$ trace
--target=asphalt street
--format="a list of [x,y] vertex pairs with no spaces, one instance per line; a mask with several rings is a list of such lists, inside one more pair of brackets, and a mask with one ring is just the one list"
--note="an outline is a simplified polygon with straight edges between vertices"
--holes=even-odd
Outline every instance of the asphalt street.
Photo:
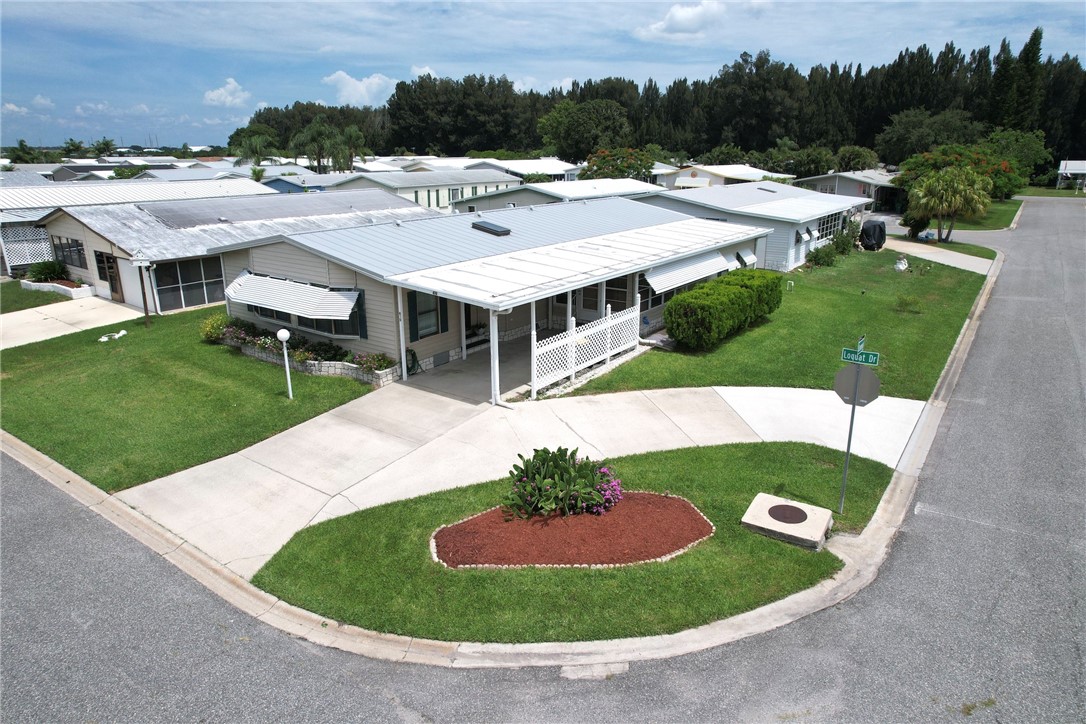
[[1006,260],[922,474],[912,510],[878,579],[852,599],[783,628],[704,652],[663,661],[636,662],[612,679],[569,681],[557,669],[459,670],[380,662],[303,642],[239,613],[143,546],[5,456],[0,471],[0,711],[3,722],[78,721],[888,721],[1086,721],[1086,366],[1086,214],[1081,200],[1030,199],[1016,231],[955,235],[1003,250]]

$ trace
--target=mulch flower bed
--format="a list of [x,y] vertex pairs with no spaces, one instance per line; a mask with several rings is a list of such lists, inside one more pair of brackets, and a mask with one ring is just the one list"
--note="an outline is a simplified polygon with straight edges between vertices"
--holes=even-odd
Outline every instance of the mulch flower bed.
[[500,508],[494,508],[460,522],[439,528],[432,537],[431,548],[435,559],[450,568],[504,566],[615,566],[670,558],[713,534],[715,528],[692,504],[681,497],[651,493],[624,492],[622,501],[602,515],[583,514],[540,518],[505,520]]

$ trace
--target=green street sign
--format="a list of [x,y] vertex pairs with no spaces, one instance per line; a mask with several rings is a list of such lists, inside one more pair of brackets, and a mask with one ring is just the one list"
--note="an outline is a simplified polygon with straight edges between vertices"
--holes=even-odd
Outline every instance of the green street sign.
[[875,352],[868,352],[846,348],[843,348],[841,358],[843,361],[871,366],[877,366],[879,359],[879,353]]

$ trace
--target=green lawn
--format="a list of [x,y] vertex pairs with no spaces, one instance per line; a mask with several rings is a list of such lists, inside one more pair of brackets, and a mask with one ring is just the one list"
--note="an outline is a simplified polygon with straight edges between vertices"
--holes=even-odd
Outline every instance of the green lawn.
[[39,291],[23,289],[19,281],[14,280],[0,283],[0,315],[69,300],[66,296],[55,292]]
[[840,258],[834,267],[792,272],[785,277],[794,283],[793,291],[785,291],[783,304],[768,320],[733,337],[715,350],[703,354],[651,351],[582,386],[576,394],[677,387],[726,386],[774,386],[831,389],[835,373],[841,368],[841,348],[853,348],[861,335],[866,335],[866,349],[882,355],[876,371],[882,382],[882,395],[924,400],[930,396],[984,280],[982,275],[912,258],[910,274],[894,271],[895,253],[856,253]]
[[1072,188],[1054,189],[1056,188],[1040,187],[1030,186],[1025,190],[1016,195],[1021,196],[1049,197],[1066,198],[1072,198],[1076,197],[1083,198],[1083,193]]
[[[611,569],[547,568],[449,570],[431,559],[428,542],[435,529],[497,505],[508,484],[502,480],[438,493],[362,511],[301,530],[253,577],[253,584],[293,604],[331,619],[378,631],[441,640],[511,642],[595,640],[672,633],[748,611],[810,587],[840,570],[842,562],[827,551],[816,553],[751,532],[738,523],[756,493],[767,492],[837,510],[844,453],[803,443],[760,443],[694,448],[630,456],[609,461],[626,489],[680,494],[696,505],[717,528],[714,535],[672,561]],[[860,531],[870,518],[893,474],[882,463],[851,457],[845,514],[836,521],[834,531]]]
[[[1003,201],[993,201],[986,215],[977,219],[958,219],[954,226],[955,230],[981,231],[990,230],[1000,230],[1009,227],[1022,204],[1022,200],[1010,199]],[[934,222],[931,228],[935,229]]]
[[292,372],[294,400],[287,399],[284,369],[246,357],[232,348],[201,342],[200,322],[220,307],[154,318],[149,330],[141,324],[127,325],[127,335],[109,343],[96,341],[103,333],[116,331],[116,327],[81,332],[3,351],[0,364],[3,393],[0,397],[0,424],[6,430],[108,492],[118,491],[237,451],[368,392],[372,388],[347,378],[311,376]]

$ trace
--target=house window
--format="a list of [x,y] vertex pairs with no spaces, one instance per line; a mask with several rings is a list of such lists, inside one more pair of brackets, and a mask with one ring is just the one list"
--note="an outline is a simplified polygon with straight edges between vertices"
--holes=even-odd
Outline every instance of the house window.
[[474,205],[468,205],[467,210],[470,213],[474,213],[477,209],[478,208]]
[[225,299],[223,275],[220,259],[218,256],[183,260],[175,262],[158,262],[154,268],[155,284],[159,299],[159,306],[162,311],[167,311],[219,302]]
[[820,218],[818,222],[817,230],[820,239],[828,239],[840,229],[841,215],[837,214],[832,214]]
[[474,196],[478,195],[478,187],[476,186],[472,186],[472,196]]
[[68,265],[86,269],[88,268],[83,242],[80,240],[50,235],[56,259]]
[[312,318],[297,316],[297,326],[309,330],[331,336],[361,338],[367,338],[367,331],[364,298],[364,291],[351,289],[333,289],[333,291],[357,291],[359,295],[357,303],[352,310],[349,318],[345,320],[339,320]]
[[412,193],[414,193],[414,201],[415,203],[419,203],[419,192],[420,191],[416,190]]
[[[748,266],[746,261],[738,251],[735,255],[735,258],[742,268],[746,268]],[[797,243],[799,243],[799,233],[797,230]]]
[[687,285],[658,294],[654,291],[642,272],[639,276],[638,288],[641,299],[641,310],[642,312],[663,306],[668,301],[678,293],[683,292],[694,285]]
[[607,280],[605,287],[605,298],[606,304],[610,305],[612,312],[617,312],[626,309],[628,304],[628,276],[623,276]]
[[291,315],[285,312],[251,304],[246,306],[248,311],[254,313],[263,318],[284,322],[288,324],[291,323]]
[[461,199],[463,195],[463,188],[454,188],[449,190],[449,197],[450,203],[457,201]]
[[110,282],[110,277],[108,272],[106,256],[103,252],[95,251],[94,254],[96,263],[98,278],[102,281]]
[[410,291],[407,296],[408,308],[409,337],[412,342],[441,333],[447,332],[449,327],[447,300],[436,295]]
[[426,202],[427,207],[432,207],[431,190],[428,189],[426,193],[427,199],[427,204]]

